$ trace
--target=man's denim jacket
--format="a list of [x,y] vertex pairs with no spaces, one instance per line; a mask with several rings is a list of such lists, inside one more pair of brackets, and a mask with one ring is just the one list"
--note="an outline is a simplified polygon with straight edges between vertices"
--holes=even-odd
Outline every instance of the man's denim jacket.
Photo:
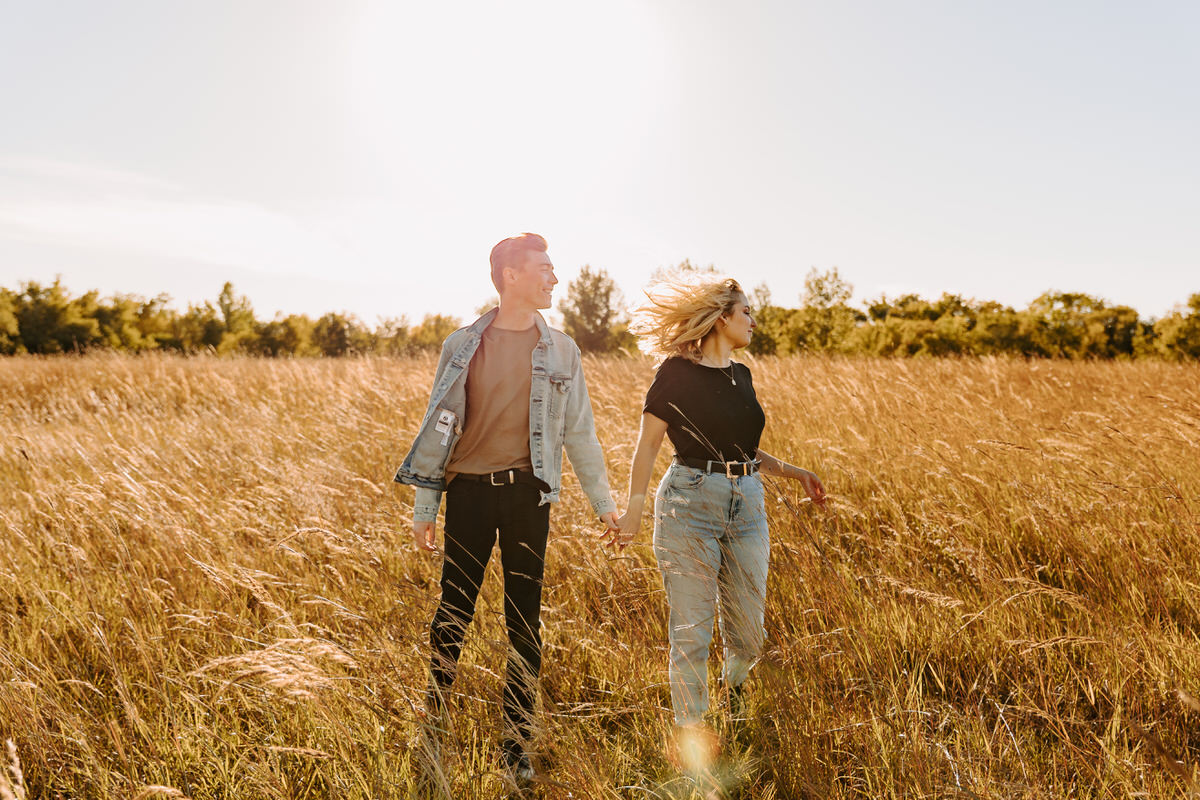
[[[564,446],[576,474],[597,515],[617,510],[610,494],[602,450],[597,439],[590,402],[582,370],[579,348],[569,336],[548,326],[540,316],[535,317],[540,336],[531,356],[530,429],[530,452],[534,474],[550,485],[550,493],[541,492],[541,504],[559,500]],[[416,486],[413,521],[434,521],[441,503],[446,465],[461,433],[466,409],[465,385],[468,368],[484,331],[498,313],[494,308],[469,326],[453,332],[443,344],[427,410],[408,455],[394,477],[397,482]]]

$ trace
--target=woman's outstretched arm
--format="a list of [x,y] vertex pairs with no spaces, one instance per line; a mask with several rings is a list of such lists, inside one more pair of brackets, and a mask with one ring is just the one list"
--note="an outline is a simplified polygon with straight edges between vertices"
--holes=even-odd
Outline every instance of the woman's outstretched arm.
[[826,494],[822,483],[816,474],[810,471],[783,461],[771,455],[760,448],[757,452],[757,458],[760,462],[760,470],[763,474],[798,480],[811,500],[818,506],[823,506],[826,500]]
[[645,503],[645,497],[656,459],[668,426],[666,422],[651,413],[643,413],[639,436],[632,462],[626,513],[617,522],[620,529],[605,543],[623,548],[633,541],[640,529]]

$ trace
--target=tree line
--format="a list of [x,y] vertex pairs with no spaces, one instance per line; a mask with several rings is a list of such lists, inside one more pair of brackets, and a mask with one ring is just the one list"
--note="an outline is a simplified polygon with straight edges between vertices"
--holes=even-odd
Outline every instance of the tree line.
[[[754,354],[788,354],[810,352],[896,356],[1010,355],[1080,359],[1156,358],[1181,361],[1200,358],[1200,293],[1192,294],[1185,305],[1158,319],[1142,319],[1134,309],[1082,293],[1047,291],[1023,309],[946,293],[934,301],[910,294],[851,305],[853,287],[835,270],[809,272],[798,307],[777,306],[765,284],[750,292],[758,327],[749,349]],[[134,352],[155,350],[193,353],[239,354],[272,357],[339,356],[356,354],[405,355],[437,350],[446,336],[463,322],[452,315],[428,314],[415,324],[402,317],[381,319],[372,327],[350,314],[330,312],[315,320],[303,314],[279,315],[269,320],[258,320],[249,301],[226,282],[216,299],[174,310],[166,294],[149,299],[124,293],[102,298],[96,290],[73,296],[58,280],[49,285],[26,281],[15,290],[0,287],[0,354],[54,354],[101,349]],[[569,285],[559,307],[564,329],[587,352],[634,351],[623,295],[605,270],[585,266]],[[674,269],[697,270],[686,261]]]
[[[749,296],[758,325],[748,350],[761,355],[817,352],[901,357],[1011,355],[1029,358],[1108,359],[1157,358],[1171,360],[1200,359],[1200,293],[1191,294],[1186,305],[1158,319],[1142,319],[1133,307],[1112,304],[1085,293],[1046,291],[1021,310],[993,301],[980,301],[945,292],[936,301],[913,294],[879,298],[856,307],[850,303],[854,288],[835,269],[809,271],[798,307],[790,308],[775,304],[768,286],[760,284]],[[569,288],[561,308],[565,329],[586,349],[601,351],[632,349],[634,343],[621,308],[620,293],[604,271],[585,267]],[[676,270],[698,270],[696,266],[684,261]]]
[[133,352],[157,350],[185,353],[245,354],[270,357],[291,356],[336,356],[360,354],[406,355],[439,348],[445,337],[462,324],[457,317],[429,313],[418,324],[410,324],[405,317],[382,319],[372,328],[349,314],[330,312],[315,320],[304,314],[278,315],[269,321],[256,318],[250,301],[226,281],[215,302],[191,303],[184,312],[171,308],[167,294],[151,298],[121,294],[102,299],[95,290],[75,297],[57,279],[51,286],[25,281],[17,291],[0,288],[0,354],[54,354],[102,349]]

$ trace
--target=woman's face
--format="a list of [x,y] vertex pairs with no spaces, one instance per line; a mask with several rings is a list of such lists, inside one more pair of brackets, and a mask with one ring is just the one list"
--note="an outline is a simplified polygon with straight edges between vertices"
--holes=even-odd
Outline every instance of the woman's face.
[[740,297],[729,314],[721,318],[726,321],[722,328],[722,332],[727,336],[734,348],[745,347],[750,343],[753,331],[756,326],[751,309],[747,302],[745,297]]

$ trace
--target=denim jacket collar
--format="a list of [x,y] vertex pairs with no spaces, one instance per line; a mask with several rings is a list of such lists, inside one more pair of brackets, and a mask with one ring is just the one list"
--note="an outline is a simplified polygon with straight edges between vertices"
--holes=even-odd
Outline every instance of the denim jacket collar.
[[[492,324],[499,312],[500,307],[496,306],[486,312],[465,329],[478,337],[482,337],[486,329]],[[536,326],[539,332],[539,343],[545,346],[550,346],[550,329],[540,313],[535,312],[534,317]]]
[[[550,484],[551,491],[542,495],[542,502],[557,502],[561,485],[562,456],[564,448],[597,515],[616,510],[610,495],[602,449],[598,443],[578,347],[568,335],[549,327],[539,313],[534,318],[540,335],[531,355],[530,450],[535,475]],[[470,325],[451,334],[444,342],[426,412],[408,455],[396,474],[395,481],[417,486],[413,518],[418,521],[435,519],[444,487],[445,466],[462,431],[466,412],[465,382],[470,363],[487,327],[495,320],[499,310],[493,308]]]

